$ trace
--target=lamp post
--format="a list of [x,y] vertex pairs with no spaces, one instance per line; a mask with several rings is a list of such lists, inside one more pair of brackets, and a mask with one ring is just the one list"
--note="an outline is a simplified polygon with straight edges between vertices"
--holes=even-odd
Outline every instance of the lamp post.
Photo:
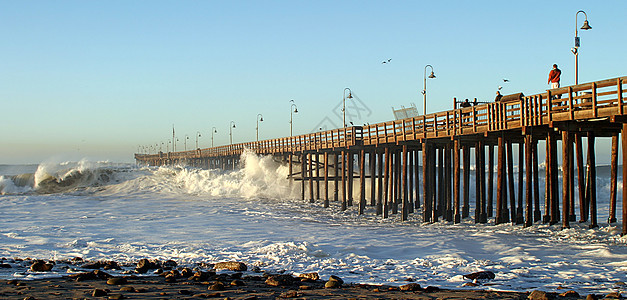
[[258,142],[259,140],[259,123],[260,121],[263,122],[263,118],[262,114],[258,114],[257,117],[256,134],[256,138]]
[[[423,88],[422,92],[423,96],[423,115],[426,115],[427,91],[427,87],[426,82],[427,84],[427,78],[428,78],[432,79],[437,77],[434,74],[433,67],[430,65],[426,65],[425,68],[423,80]],[[427,77],[427,68],[429,67],[431,68],[431,72],[429,76]]]
[[217,131],[216,127],[214,127],[212,128],[211,137],[211,146],[213,149],[214,145],[214,133],[217,133]]
[[230,140],[230,144],[234,143],[232,141],[232,128],[233,128],[237,127],[235,126],[235,122],[233,121],[231,121],[229,127]]
[[186,142],[189,138],[189,137],[186,133],[184,141],[184,151],[188,151],[186,149]]
[[294,104],[294,100],[290,100],[291,104],[290,113],[290,136],[294,135],[293,134],[293,113],[298,113],[297,107],[295,103]]
[[578,82],[578,49],[580,46],[580,40],[578,34],[577,23],[577,18],[579,14],[579,13],[583,13],[585,17],[585,19],[583,25],[580,29],[584,30],[588,30],[592,28],[591,27],[588,22],[587,18],[587,14],[582,10],[581,10],[576,13],[576,21],[575,28],[576,32],[575,37],[575,44],[574,48],[571,49],[571,51],[575,56],[575,83],[577,86]]
[[[347,98],[352,100],[352,91],[348,87],[344,89],[343,94],[343,106],[342,110],[343,114],[343,127],[346,127],[346,109],[345,102]],[[349,93],[348,98],[345,93],[348,89]]]
[[201,135],[199,131],[197,131],[196,138],[196,149],[199,149],[198,142],[199,137],[201,137]]

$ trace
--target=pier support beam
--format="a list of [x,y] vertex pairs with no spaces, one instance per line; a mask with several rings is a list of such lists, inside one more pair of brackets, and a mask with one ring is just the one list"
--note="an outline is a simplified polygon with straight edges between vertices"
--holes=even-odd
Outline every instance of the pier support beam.
[[570,228],[568,214],[570,210],[570,185],[571,181],[570,164],[571,163],[569,147],[570,141],[570,133],[566,130],[562,132],[562,189],[562,210],[564,214],[562,221],[562,229]]
[[609,211],[608,224],[617,222],[616,214],[617,186],[617,180],[618,158],[618,133],[612,134],[611,157],[611,172],[610,195],[610,204]]
[[[627,235],[627,187],[627,172],[627,168],[623,167],[622,170],[622,180],[623,184],[622,201],[622,236]],[[622,140],[622,154],[623,162],[627,162],[627,123],[623,123],[622,128],[621,136]]]
[[588,200],[590,211],[590,222],[589,227],[594,228],[598,227],[597,220],[597,210],[596,187],[596,173],[595,150],[595,136],[594,132],[590,131],[588,133],[588,181],[587,193],[589,196]]
[[453,191],[454,213],[454,223],[461,223],[461,216],[460,193],[460,159],[460,141],[456,138],[453,143],[454,143],[453,152],[453,170],[454,176]]

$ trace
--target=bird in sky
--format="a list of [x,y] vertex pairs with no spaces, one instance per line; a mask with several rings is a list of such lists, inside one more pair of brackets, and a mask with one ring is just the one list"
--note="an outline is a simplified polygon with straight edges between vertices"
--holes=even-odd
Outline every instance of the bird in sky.
[[509,80],[507,79],[503,79],[504,82],[509,82]]
[[389,59],[385,60],[381,63],[383,64],[390,63],[392,59],[391,58]]
[[501,90],[502,88],[502,86],[498,86],[498,90]]

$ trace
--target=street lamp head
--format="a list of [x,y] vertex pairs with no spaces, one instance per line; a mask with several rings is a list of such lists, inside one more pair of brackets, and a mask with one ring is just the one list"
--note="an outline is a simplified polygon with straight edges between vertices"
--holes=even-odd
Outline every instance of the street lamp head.
[[296,107],[294,110],[294,113],[298,113],[298,109]]
[[237,125],[233,124],[232,128],[236,128],[236,126]]
[[347,98],[350,99],[354,98],[353,97],[351,92],[349,90],[349,94]]
[[436,75],[435,77],[433,70],[430,75],[429,74],[428,78],[436,78]]
[[589,24],[588,20],[586,19],[583,24],[583,26],[579,29],[586,30],[592,29],[592,28]]
[[262,116],[259,121],[263,122],[264,121]]

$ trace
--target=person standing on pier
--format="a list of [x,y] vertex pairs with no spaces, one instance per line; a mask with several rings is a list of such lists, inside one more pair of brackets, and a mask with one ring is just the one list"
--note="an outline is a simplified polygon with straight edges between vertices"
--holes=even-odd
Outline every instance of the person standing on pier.
[[550,71],[548,79],[548,85],[549,83],[551,89],[559,88],[560,86],[560,79],[561,71],[556,64],[553,64],[553,69]]
[[[558,67],[557,64],[553,64],[553,69],[550,71],[548,79],[548,84],[550,85],[550,89],[555,89],[560,87],[560,79],[561,71]],[[560,99],[561,97],[561,93],[560,95],[556,95],[554,98]]]

